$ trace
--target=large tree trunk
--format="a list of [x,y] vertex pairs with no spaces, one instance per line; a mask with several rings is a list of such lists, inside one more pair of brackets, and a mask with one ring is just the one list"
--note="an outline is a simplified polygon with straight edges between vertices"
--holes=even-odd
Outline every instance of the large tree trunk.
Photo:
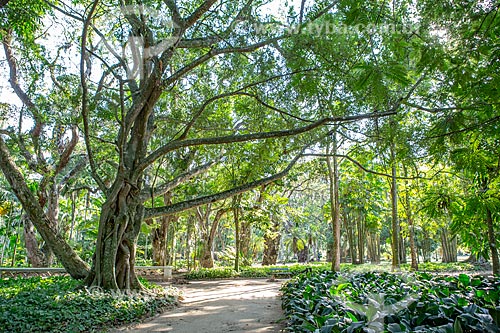
[[377,232],[370,232],[369,234],[367,247],[370,260],[372,264],[379,264],[380,262],[380,234]]
[[344,216],[344,220],[345,228],[347,235],[347,241],[349,249],[348,253],[352,264],[356,264],[358,262],[357,259],[357,250],[354,231],[352,227],[351,226],[352,222],[349,215],[345,214]]
[[331,267],[332,271],[339,272],[340,270],[341,252],[340,254],[341,231],[340,211],[339,190],[338,160],[336,156],[337,150],[337,145],[336,134],[334,134],[332,149],[333,158],[327,157],[327,161],[329,181],[329,188],[331,211],[330,211],[332,223],[333,241],[331,253],[332,257],[332,262]]
[[275,265],[277,261],[281,239],[280,228],[281,225],[278,220],[273,223],[271,229],[266,231],[264,238],[264,248],[262,264],[263,266],[270,265]]
[[457,262],[457,243],[456,236],[452,236],[447,228],[442,228],[440,234],[441,241],[442,247],[442,262],[445,263]]
[[209,219],[210,213],[210,209],[211,208],[207,207],[207,213],[203,217],[200,213],[197,218],[202,218],[202,221],[198,221],[203,224],[202,231],[202,251],[200,257],[200,266],[204,268],[213,268],[214,264],[213,252],[214,242],[218,227],[220,221],[222,217],[227,211],[226,209],[219,209],[216,214],[211,223]]
[[[169,248],[168,240],[171,233],[170,230],[175,222],[177,221],[178,217],[177,215],[170,215],[159,218],[160,225],[151,231],[152,239],[152,243],[153,265],[162,266],[171,264],[171,258]],[[171,204],[171,200],[172,196],[170,192],[166,192],[163,199],[165,205]]]
[[130,181],[118,180],[113,187],[114,190],[102,207],[99,225],[95,256],[91,272],[86,281],[88,285],[97,286],[107,290],[129,289],[139,290],[143,288],[135,273],[136,245],[144,212],[144,208],[137,194],[137,187],[132,185]]
[[252,264],[251,253],[251,243],[252,229],[251,222],[245,219],[243,219],[240,224],[240,250],[242,263],[244,266],[248,266]]
[[486,216],[486,221],[488,232],[488,240],[491,253],[493,274],[500,274],[500,261],[498,252],[494,226],[492,214],[491,210],[488,207],[486,210],[487,215]]
[[22,219],[24,227],[24,236],[26,251],[27,258],[32,267],[45,267],[45,263],[44,259],[45,259],[44,253],[40,250],[36,235],[35,229],[33,224],[26,215],[23,215]]
[[89,267],[76,253],[61,235],[52,227],[51,223],[37,199],[27,186],[24,178],[13,162],[3,139],[0,136],[0,167],[16,196],[21,203],[29,219],[35,226],[37,230],[69,274],[74,278],[81,279],[86,277],[89,271]]

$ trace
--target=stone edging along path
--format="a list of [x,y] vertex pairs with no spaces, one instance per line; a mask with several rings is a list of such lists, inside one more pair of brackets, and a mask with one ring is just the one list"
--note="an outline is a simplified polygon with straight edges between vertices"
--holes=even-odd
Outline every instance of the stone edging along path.
[[183,291],[184,298],[179,307],[165,312],[143,323],[115,330],[114,332],[168,332],[185,333],[202,332],[206,333],[245,332],[281,332],[284,328],[283,313],[281,309],[281,303],[279,291],[282,281],[270,282],[263,279],[237,279],[230,280],[192,281],[188,284],[175,286]]

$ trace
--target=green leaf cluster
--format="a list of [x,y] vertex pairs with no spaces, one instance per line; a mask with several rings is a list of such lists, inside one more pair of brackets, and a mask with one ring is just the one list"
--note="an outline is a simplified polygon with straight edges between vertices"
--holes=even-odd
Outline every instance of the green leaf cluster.
[[288,332],[444,332],[500,332],[497,320],[500,302],[499,290],[500,278],[495,278],[462,274],[456,276],[434,275],[427,273],[417,273],[408,275],[370,272],[350,275],[325,271],[317,274],[301,275],[283,286],[283,307],[289,323]]

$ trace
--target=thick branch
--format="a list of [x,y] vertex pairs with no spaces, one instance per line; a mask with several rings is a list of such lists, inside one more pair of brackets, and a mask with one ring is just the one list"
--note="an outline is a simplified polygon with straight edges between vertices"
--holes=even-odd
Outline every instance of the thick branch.
[[257,82],[253,82],[244,86],[233,91],[220,94],[212,97],[206,100],[194,114],[191,120],[187,124],[183,132],[179,137],[178,140],[182,140],[186,138],[189,132],[196,121],[202,114],[208,105],[216,101],[227,97],[239,95],[243,95],[251,97],[255,99],[260,103],[265,106],[271,109],[287,115],[293,118],[306,122],[312,123],[313,121],[308,120],[292,115],[287,112],[274,107],[268,104],[261,100],[258,96],[244,92],[247,89],[273,80],[279,78],[296,74],[300,72],[305,72],[310,70],[308,69],[306,70],[290,72],[283,74],[276,75]]
[[179,10],[175,0],[163,0],[167,7],[168,7],[172,14],[172,19],[175,24],[180,27],[184,26],[184,22],[179,12]]
[[337,117],[329,117],[321,119],[311,124],[306,126],[288,130],[255,133],[239,135],[232,135],[217,137],[201,138],[173,141],[156,150],[147,157],[139,167],[139,169],[144,169],[153,163],[159,158],[169,152],[183,147],[207,145],[223,144],[250,141],[263,139],[276,138],[297,135],[313,130],[323,125],[336,122],[347,122],[370,118],[376,118],[388,116],[396,114],[396,111],[391,111],[387,112],[376,112],[365,114],[351,116]]
[[283,38],[284,37],[276,37],[257,43],[250,45],[239,47],[232,47],[220,49],[213,49],[198,58],[177,71],[163,81],[163,85],[167,86],[175,82],[182,77],[192,70],[216,56],[219,55],[231,53],[246,53],[254,51],[260,48],[271,44]]
[[7,32],[4,36],[2,42],[4,49],[8,65],[10,70],[9,75],[9,82],[14,91],[19,98],[28,109],[33,112],[35,116],[39,114],[38,109],[33,102],[21,87],[18,80],[17,67],[17,62],[14,56],[11,45],[12,37],[11,32]]
[[189,209],[226,199],[253,189],[270,183],[280,179],[286,176],[302,155],[300,154],[294,158],[288,166],[282,171],[274,175],[233,188],[219,193],[201,197],[194,199],[181,202],[167,206],[146,209],[145,215],[145,219],[175,214]]
[[55,170],[55,174],[58,174],[61,170],[65,168],[68,163],[73,152],[78,142],[78,135],[77,126],[72,127],[72,137],[64,149],[62,153],[56,168]]
[[203,15],[218,1],[216,0],[206,0],[186,19],[185,20],[185,26],[186,28],[191,26],[198,21],[201,17]]

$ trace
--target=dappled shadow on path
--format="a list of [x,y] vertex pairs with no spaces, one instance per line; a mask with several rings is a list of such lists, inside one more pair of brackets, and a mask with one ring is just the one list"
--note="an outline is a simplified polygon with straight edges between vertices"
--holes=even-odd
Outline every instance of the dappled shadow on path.
[[181,333],[204,332],[210,333],[237,332],[280,332],[284,326],[280,322],[283,316],[279,294],[280,282],[268,282],[264,280],[219,280],[215,281],[198,281],[178,287],[184,291],[184,300],[179,308],[172,311],[166,312],[149,321],[125,330],[129,332],[176,332]]

